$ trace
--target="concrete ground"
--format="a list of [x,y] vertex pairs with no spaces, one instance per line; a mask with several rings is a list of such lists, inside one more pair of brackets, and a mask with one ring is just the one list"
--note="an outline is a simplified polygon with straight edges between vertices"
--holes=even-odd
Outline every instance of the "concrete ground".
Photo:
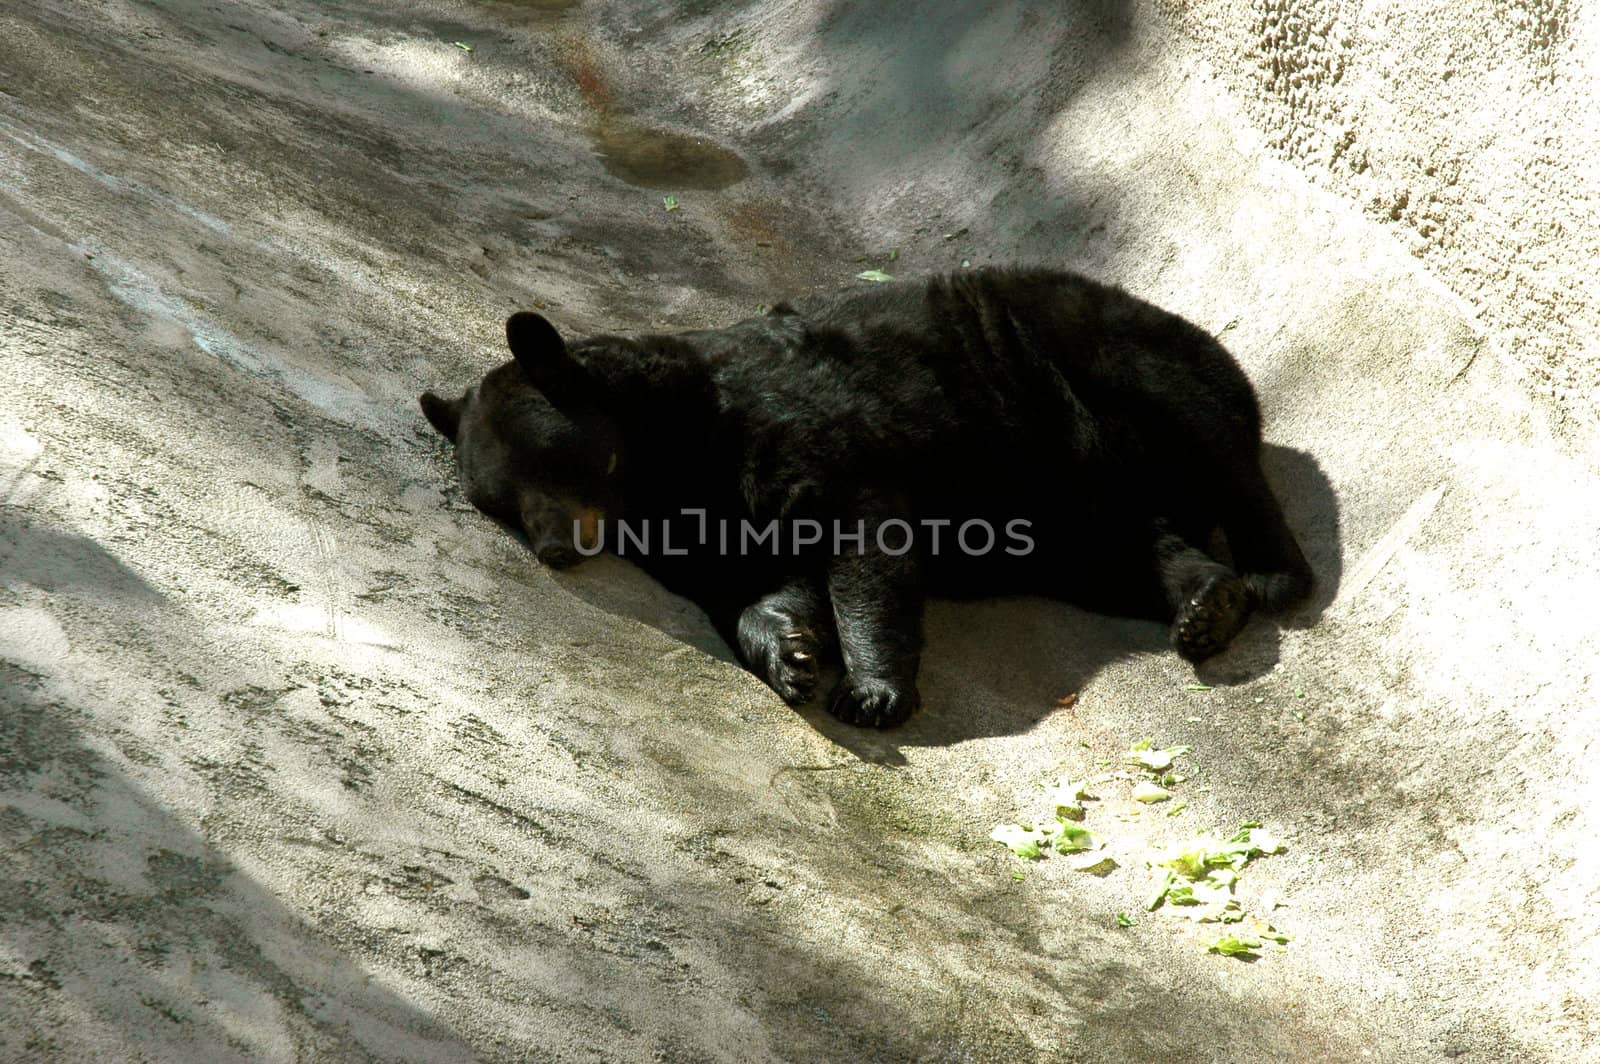
[[[1576,0],[1442,6],[1120,1],[1050,5],[454,0],[39,0],[0,7],[0,1061],[1574,1061],[1600,1058],[1600,750],[1596,447],[1593,107],[1563,117],[1591,86],[1597,10]],[[574,333],[713,325],[872,267],[904,275],[1022,258],[1082,268],[1222,332],[1262,392],[1272,476],[1322,581],[1317,602],[1282,626],[1260,621],[1198,677],[1166,649],[1160,629],[1034,600],[934,606],[921,714],[902,729],[869,735],[787,707],[731,662],[700,615],[615,559],[553,577],[457,493],[448,451],[414,408],[422,388],[459,388],[497,361],[505,312],[531,305]],[[1246,819],[1263,820],[1289,847],[1248,867],[1239,892],[1294,937],[1249,963],[1204,952],[1218,929],[1144,908],[1152,847]],[[1193,746],[1180,817],[1136,806],[1113,780],[1087,814],[1118,866],[1096,877],[1057,859],[1026,867],[986,837],[993,824],[1038,816],[1041,779],[1091,773],[1142,737]],[[1403,205],[1372,200],[1417,174]]]

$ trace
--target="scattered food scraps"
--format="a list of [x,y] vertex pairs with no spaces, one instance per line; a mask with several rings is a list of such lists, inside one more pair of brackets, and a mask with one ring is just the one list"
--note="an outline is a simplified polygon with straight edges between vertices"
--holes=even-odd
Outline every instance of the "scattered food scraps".
[[1056,851],[1063,854],[1100,848],[1103,844],[1087,829],[1063,822],[1054,842]]
[[[1257,857],[1284,852],[1286,845],[1256,820],[1248,820],[1229,836],[1209,830],[1152,852],[1146,863],[1161,877],[1143,906],[1153,912],[1165,905],[1197,924],[1242,925],[1248,929],[1220,936],[1206,945],[1208,952],[1255,961],[1263,941],[1275,942],[1282,951],[1291,938],[1265,919],[1283,902],[1276,891],[1265,891],[1247,905],[1236,893],[1240,873]],[[1078,780],[1063,775],[1052,785],[1041,781],[1054,819],[1037,824],[1026,822],[995,826],[990,836],[1027,862],[1059,854],[1073,870],[1106,878],[1120,866],[1103,839],[1079,822],[1088,818],[1084,798],[1094,799],[1089,786],[1125,781],[1132,785],[1128,795],[1138,804],[1169,802],[1176,796],[1169,789],[1191,778],[1169,770],[1177,758],[1190,754],[1191,746],[1159,747],[1148,737],[1132,744],[1122,757],[1132,770],[1116,769]],[[1124,823],[1138,818],[1140,809],[1111,809]],[[1188,803],[1178,800],[1165,814],[1170,818],[1184,811]],[[1135,926],[1127,912],[1118,912],[1117,925],[1123,928]],[[1021,881],[1025,873],[1014,869],[1013,878]],[[1103,768],[1114,763],[1108,759],[1098,759]]]
[[1208,952],[1213,952],[1228,956],[1248,957],[1255,956],[1255,951],[1260,948],[1261,942],[1257,940],[1247,939],[1224,934],[1208,946]]
[[1122,756],[1124,760],[1136,763],[1153,772],[1160,773],[1166,772],[1172,765],[1175,758],[1190,753],[1191,747],[1184,745],[1163,749],[1153,749],[1153,740],[1146,739],[1137,743]]
[[1157,867],[1169,868],[1192,881],[1206,877],[1212,869],[1225,868],[1237,872],[1256,856],[1281,852],[1285,848],[1283,843],[1272,836],[1257,824],[1248,823],[1226,841],[1208,833],[1203,833],[1195,838],[1170,848],[1154,863]]
[[1020,858],[1034,860],[1043,857],[1042,844],[1044,840],[1044,835],[1028,826],[1018,824],[997,825],[991,832],[989,837],[995,841],[1007,846]]
[[1075,855],[1069,859],[1069,866],[1076,871],[1083,872],[1102,878],[1108,875],[1118,867],[1117,862],[1108,855],[1090,853]]
[[1172,888],[1177,883],[1176,876],[1168,869],[1145,904],[1146,911],[1153,911],[1159,907],[1166,898]]
[[1132,796],[1135,801],[1147,804],[1152,804],[1168,801],[1173,797],[1172,792],[1154,783],[1146,781],[1140,781],[1133,789]]
[[1081,801],[1087,794],[1088,781],[1071,781],[1063,776],[1057,786],[1048,791],[1048,797],[1053,807],[1053,815],[1062,820],[1082,820],[1086,813]]
[[1243,912],[1232,893],[1240,872],[1254,857],[1280,852],[1285,848],[1283,843],[1268,833],[1255,822],[1247,822],[1234,836],[1223,840],[1208,832],[1164,850],[1151,864],[1166,871],[1146,907],[1153,910],[1165,901],[1175,906],[1206,905],[1212,908],[1198,912],[1193,918],[1199,921],[1233,922],[1243,918]]
[[877,269],[870,269],[859,273],[855,276],[859,279],[874,282],[889,282],[895,279],[893,275]]

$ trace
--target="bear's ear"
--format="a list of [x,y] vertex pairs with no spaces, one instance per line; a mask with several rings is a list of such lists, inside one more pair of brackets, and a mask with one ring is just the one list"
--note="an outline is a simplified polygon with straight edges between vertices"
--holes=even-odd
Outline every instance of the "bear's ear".
[[420,406],[427,419],[439,433],[454,443],[457,436],[463,405],[463,399],[445,400],[431,392],[425,392],[420,397]]
[[506,331],[508,346],[529,382],[540,391],[558,408],[587,405],[593,402],[595,389],[589,375],[570,355],[563,339],[552,324],[536,313],[523,311],[514,314],[507,320]]

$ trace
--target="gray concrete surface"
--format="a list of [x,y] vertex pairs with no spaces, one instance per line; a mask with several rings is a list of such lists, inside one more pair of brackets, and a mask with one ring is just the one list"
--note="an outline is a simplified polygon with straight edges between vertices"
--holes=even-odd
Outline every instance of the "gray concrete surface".
[[1600,253],[1600,115],[1588,102],[1600,95],[1600,23],[1593,5],[1579,0],[1421,0],[1354,4],[1333,0],[1166,0],[1162,7],[1235,94],[1275,155],[1293,161],[1310,180],[1346,196],[1469,303],[1473,315],[1522,374],[1525,386],[1552,400],[1558,414],[1593,431],[1600,405],[1600,295],[1594,272]]
[[[1581,380],[1596,334],[1593,298],[1524,260],[1526,284],[1471,287],[1316,169],[1252,97],[1227,5],[1114,2],[1073,5],[666,3],[49,0],[0,8],[0,1060],[1572,1061],[1595,1058],[1600,949],[1596,686],[1600,456],[1579,395],[1544,396],[1529,359]],[[1084,268],[1225,333],[1264,395],[1274,477],[1323,581],[1318,603],[1287,627],[1259,623],[1195,681],[1155,628],[1034,601],[937,604],[930,617],[924,712],[900,731],[866,735],[787,708],[729,661],[702,618],[614,559],[552,577],[456,494],[447,453],[413,408],[422,387],[464,383],[494,362],[505,311],[537,305],[567,329],[691,327],[731,320],[784,293],[851,282],[864,263],[908,274],[1020,257]],[[1248,870],[1250,891],[1280,890],[1290,946],[1245,964],[1204,953],[1205,932],[1166,912],[1115,927],[1147,894],[1149,847],[1250,816],[1268,822],[1291,846]],[[988,828],[1036,813],[1037,782],[1059,768],[1084,773],[1144,735],[1195,747],[1185,815],[1139,814],[1110,787],[1090,815],[1120,866],[1102,879],[1048,861],[1019,880]],[[1577,235],[1596,192],[1591,170],[1571,167],[1572,193],[1543,197],[1526,224]],[[1489,197],[1451,223],[1474,247],[1508,248],[1518,236]],[[1593,6],[1559,3],[1560,42],[1594,39]],[[1412,39],[1368,18],[1350,64]],[[1392,150],[1437,117],[1399,103]],[[1553,94],[1587,69],[1566,58],[1548,68]],[[1549,115],[1578,144],[1594,117]]]

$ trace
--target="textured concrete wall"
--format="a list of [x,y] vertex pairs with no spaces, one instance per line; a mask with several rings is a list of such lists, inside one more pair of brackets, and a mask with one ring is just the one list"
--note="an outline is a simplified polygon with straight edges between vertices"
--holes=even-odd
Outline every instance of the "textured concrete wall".
[[1357,202],[1473,308],[1497,347],[1528,371],[1531,384],[1585,422],[1593,422],[1600,385],[1600,152],[1600,12],[1584,0],[1192,0],[1162,0],[1163,12],[1191,39],[1241,101],[1274,152],[1296,164],[1311,180]]

